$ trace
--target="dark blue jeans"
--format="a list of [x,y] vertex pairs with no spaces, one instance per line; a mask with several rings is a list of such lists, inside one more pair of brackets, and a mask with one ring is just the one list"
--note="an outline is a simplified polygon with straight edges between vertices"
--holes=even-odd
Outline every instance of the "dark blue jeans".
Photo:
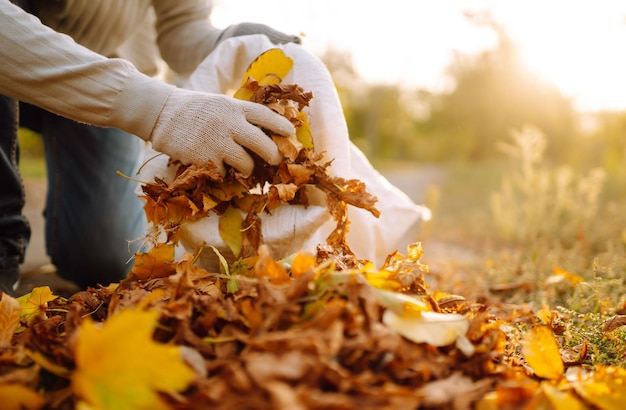
[[22,181],[17,171],[19,154],[19,148],[17,144],[17,102],[7,97],[0,95],[0,291],[12,294],[14,285],[19,277],[19,264],[23,261],[25,252],[31,233],[29,223],[21,213],[25,202]]
[[[116,282],[124,278],[132,266],[132,257],[139,247],[139,240],[145,232],[145,218],[141,201],[135,193],[136,183],[115,174],[117,170],[132,177],[140,165],[142,140],[117,129],[94,127],[72,121],[38,109],[37,120],[44,143],[49,186],[45,210],[47,250],[61,277],[72,281],[83,287]],[[16,137],[15,104],[9,99],[1,96],[0,119],[0,247],[0,290],[7,290],[17,278],[19,265],[23,260],[30,235],[29,225],[21,213],[24,203],[24,193],[17,167],[18,146]]]

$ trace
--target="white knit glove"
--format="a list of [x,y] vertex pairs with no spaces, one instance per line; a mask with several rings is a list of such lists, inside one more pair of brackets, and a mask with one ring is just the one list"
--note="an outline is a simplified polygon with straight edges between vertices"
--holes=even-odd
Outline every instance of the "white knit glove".
[[212,161],[220,173],[225,174],[224,162],[247,176],[251,174],[254,166],[253,159],[244,148],[251,150],[272,165],[277,165],[282,159],[276,145],[257,125],[277,135],[286,136],[295,134],[294,126],[285,118],[260,104],[239,100],[223,95],[186,90],[177,88],[169,96],[158,118],[150,138],[155,149],[186,164],[201,162]]
[[218,44],[223,41],[229,38],[234,37],[258,34],[264,35],[274,44],[280,44],[293,43],[300,44],[301,40],[298,36],[285,34],[270,27],[263,24],[246,22],[232,25],[223,30],[217,41]]

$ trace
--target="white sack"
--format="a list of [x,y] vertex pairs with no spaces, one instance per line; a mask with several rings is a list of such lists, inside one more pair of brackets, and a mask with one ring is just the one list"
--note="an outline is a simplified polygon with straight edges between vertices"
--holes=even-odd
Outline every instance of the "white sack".
[[[397,249],[402,252],[415,238],[404,238],[408,234],[413,235],[421,220],[429,220],[430,212],[427,208],[414,204],[408,196],[391,184],[375,170],[357,147],[349,140],[347,127],[340,102],[330,75],[323,63],[299,44],[274,45],[263,35],[251,35],[231,38],[223,42],[202,62],[189,79],[185,87],[194,90],[231,95],[238,89],[248,65],[268,48],[280,47],[294,62],[292,70],[283,80],[283,84],[297,84],[314,95],[309,107],[305,108],[310,124],[316,152],[326,152],[327,159],[334,159],[328,170],[329,174],[348,179],[357,179],[365,182],[367,191],[378,198],[377,207],[382,213],[378,219],[365,210],[349,206],[350,231],[347,236],[348,244],[358,258],[370,260],[380,266],[388,254]],[[273,258],[279,259],[301,250],[315,251],[318,244],[323,244],[335,225],[322,198],[307,208],[299,205],[283,205],[269,214],[261,214],[264,241],[269,247]],[[180,240],[184,251],[192,252],[203,243],[214,246],[227,257],[233,256],[218,234],[218,216],[212,215],[182,226]],[[151,181],[156,175],[170,182],[175,174],[173,169],[167,170],[167,157],[163,155],[149,162],[140,173],[140,180]],[[216,258],[212,251],[204,251],[199,261],[205,268],[215,268]],[[146,159],[154,155],[154,151],[146,153]]]

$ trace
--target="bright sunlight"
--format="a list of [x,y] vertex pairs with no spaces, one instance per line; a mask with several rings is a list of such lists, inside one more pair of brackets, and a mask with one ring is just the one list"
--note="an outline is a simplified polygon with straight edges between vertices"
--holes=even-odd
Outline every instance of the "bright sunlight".
[[626,55],[620,51],[626,44],[626,1],[608,0],[600,3],[589,0],[573,2],[558,0],[549,2],[480,0],[428,1],[389,0],[385,2],[366,0],[302,0],[298,1],[280,0],[257,1],[249,0],[214,0],[213,22],[219,26],[245,21],[262,22],[280,30],[303,35],[304,45],[319,54],[329,47],[350,53],[360,75],[368,82],[401,83],[438,92],[451,86],[445,70],[454,59],[455,53],[472,54],[494,46],[497,37],[484,27],[478,27],[464,16],[464,12],[490,12],[495,21],[503,27],[518,46],[529,68],[545,79],[556,84],[579,110],[626,109],[626,81],[622,80],[626,69]]

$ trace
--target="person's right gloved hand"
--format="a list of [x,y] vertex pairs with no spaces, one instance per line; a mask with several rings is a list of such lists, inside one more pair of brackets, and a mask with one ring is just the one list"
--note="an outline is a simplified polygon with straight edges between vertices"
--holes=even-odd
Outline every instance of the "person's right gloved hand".
[[225,174],[225,163],[247,176],[252,173],[254,162],[246,149],[253,151],[270,164],[276,165],[283,159],[276,145],[257,125],[276,135],[287,136],[295,134],[295,129],[289,120],[260,104],[235,99],[224,95],[199,92],[176,88],[169,96],[150,136],[154,149],[186,164],[212,161],[220,173]]

